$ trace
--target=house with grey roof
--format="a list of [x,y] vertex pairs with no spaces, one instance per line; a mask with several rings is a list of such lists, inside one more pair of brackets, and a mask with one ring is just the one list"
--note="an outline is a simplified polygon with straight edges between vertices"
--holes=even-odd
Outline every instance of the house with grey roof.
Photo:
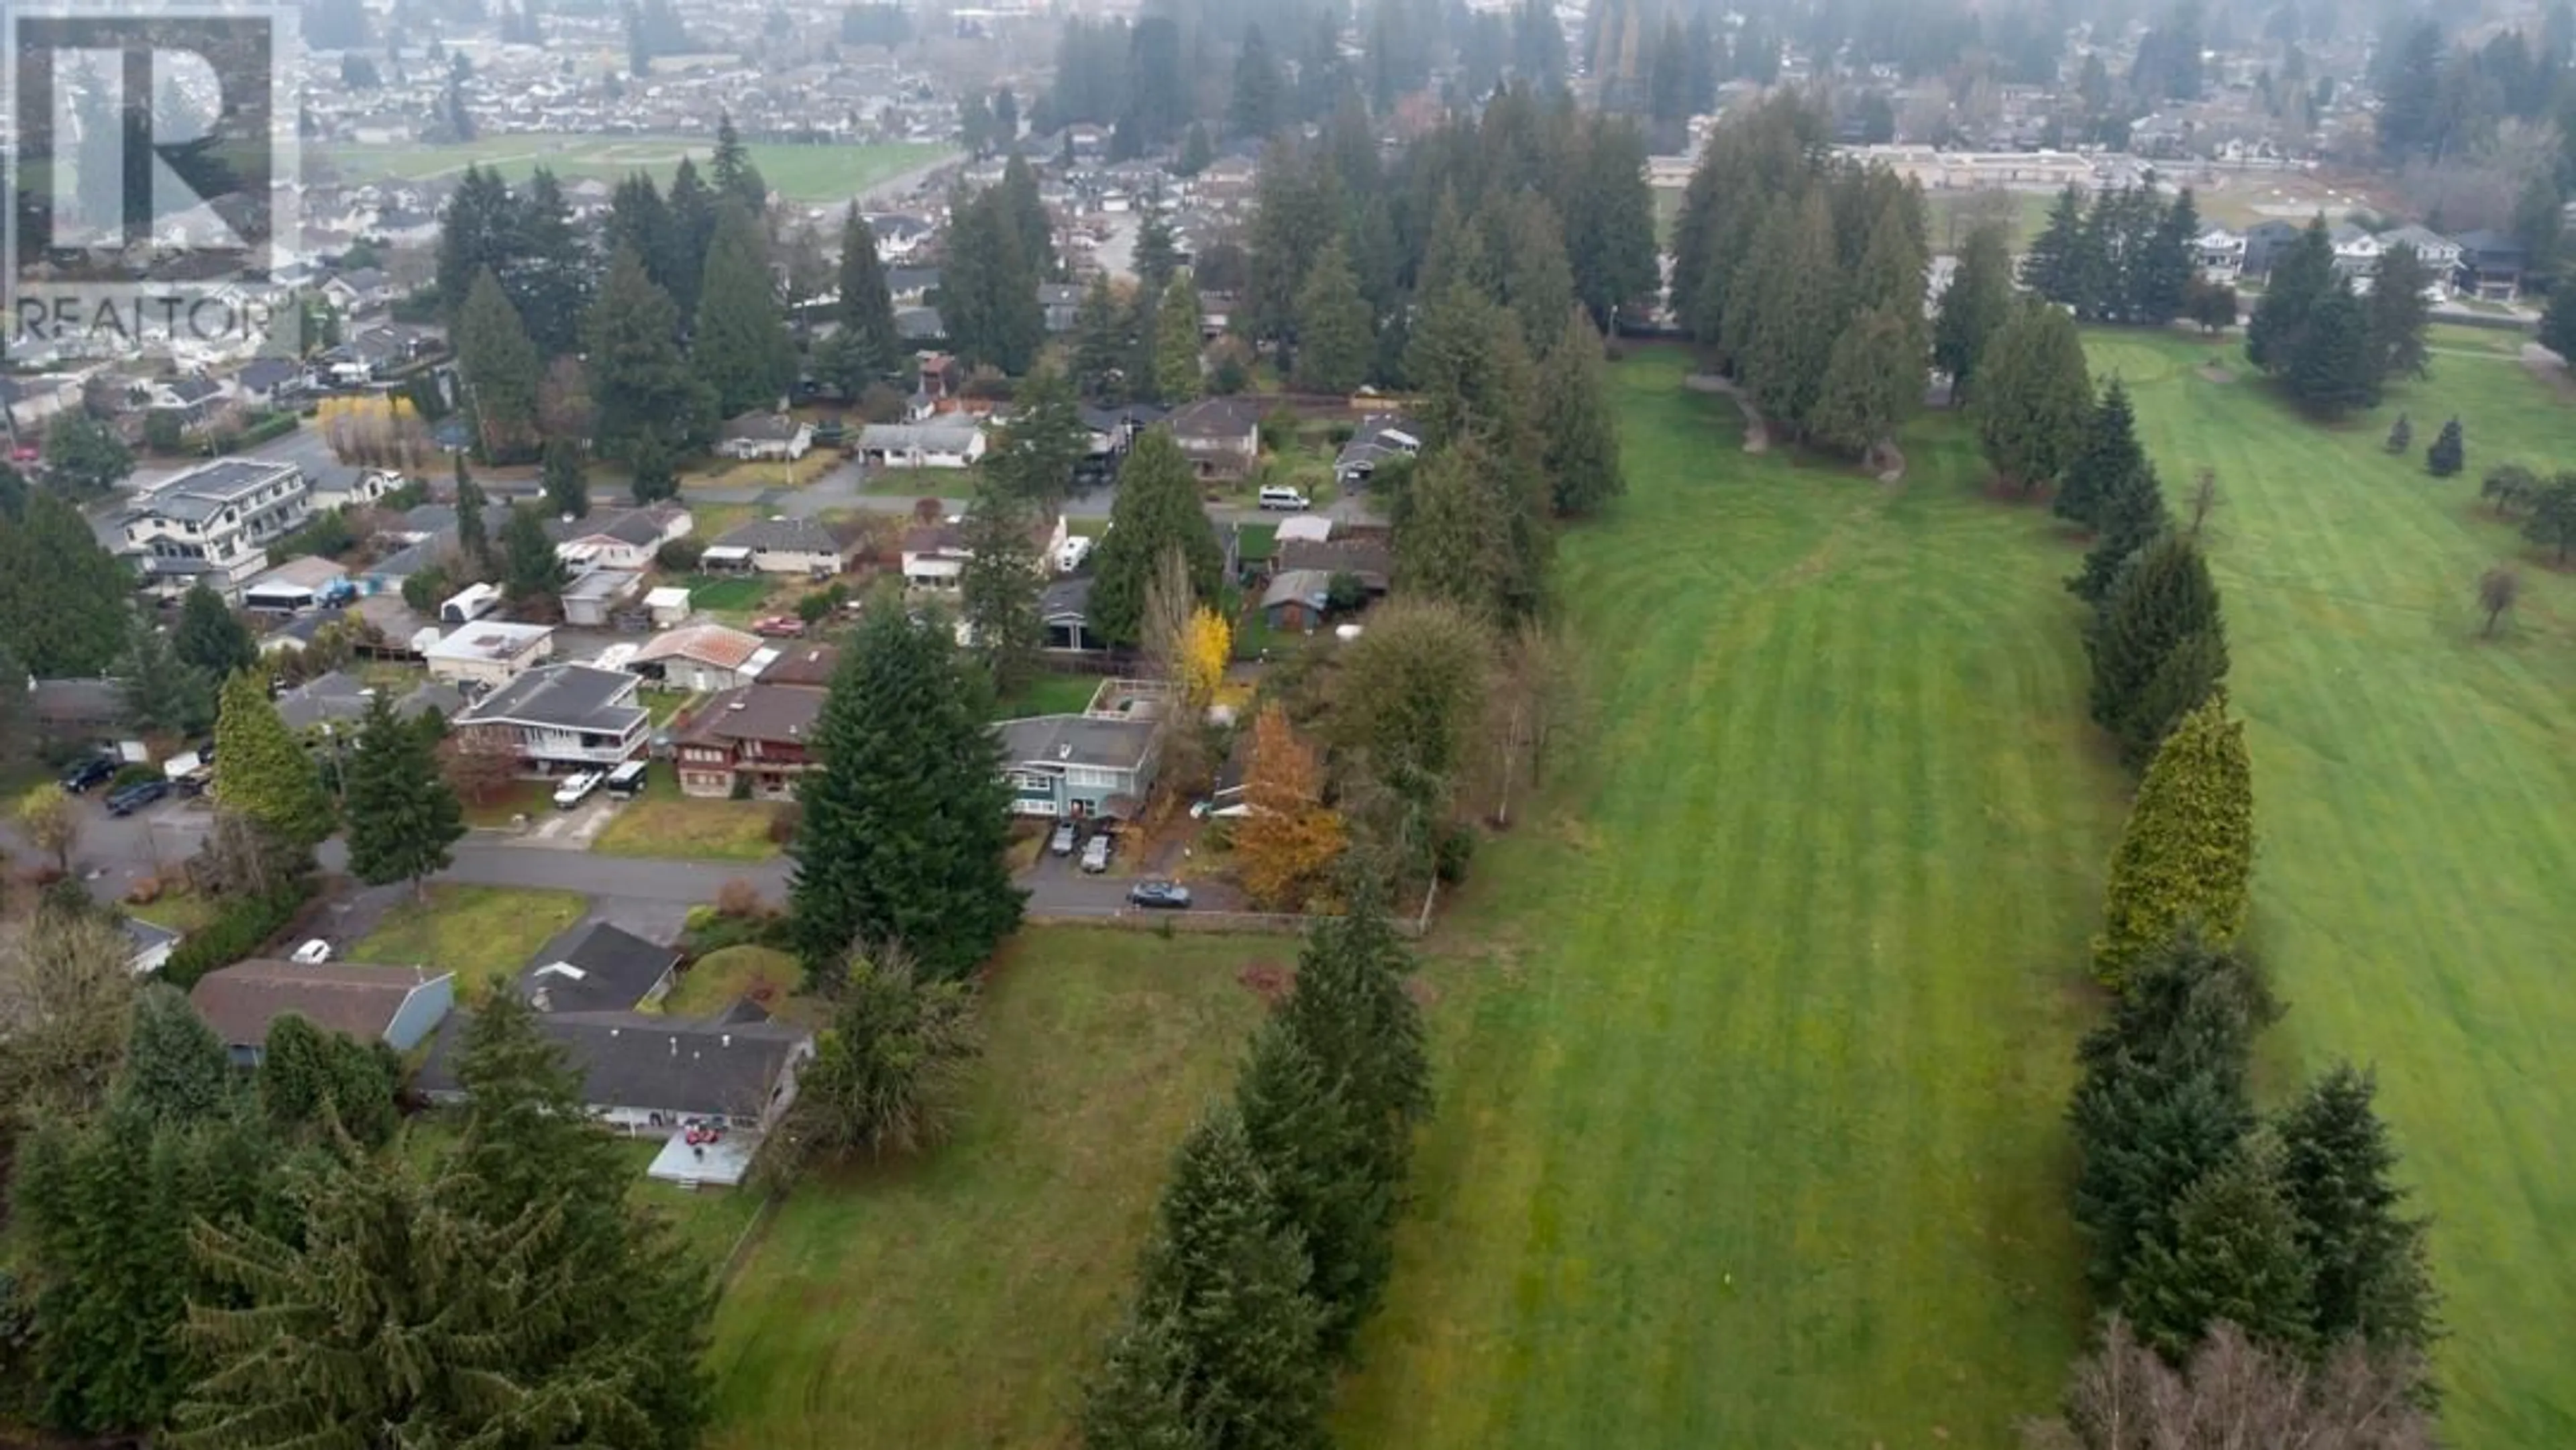
[[1132,818],[1150,795],[1158,762],[1162,721],[1169,704],[1167,693],[1141,688],[1122,696],[1113,680],[1103,685],[1102,698],[1117,697],[1122,705],[1105,708],[1097,703],[1083,713],[1041,716],[1002,721],[995,726],[1004,754],[1003,772],[1012,792],[1010,808],[1014,814],[1045,817],[1091,817]]
[[[581,1080],[581,1097],[591,1116],[606,1126],[630,1135],[667,1138],[710,1125],[752,1135],[771,1127],[794,1100],[797,1071],[813,1054],[813,1034],[803,1028],[763,1018],[692,1020],[632,1011],[551,1012],[538,1018],[537,1029],[560,1049]],[[455,1068],[467,1018],[460,1014],[442,1033],[414,1084],[433,1104],[454,1105],[467,1101]]]
[[242,584],[268,567],[267,544],[301,526],[311,514],[310,486],[300,468],[291,463],[235,457],[210,462],[138,492],[118,524],[126,555],[136,560],[148,587],[178,593],[201,579],[230,601],[238,598]]
[[702,555],[701,566],[711,570],[731,569],[792,574],[821,578],[842,573],[849,567],[849,548],[829,527],[811,518],[775,517],[747,522],[717,538]]
[[625,672],[574,663],[536,667],[452,716],[454,734],[468,747],[511,756],[524,776],[542,778],[610,768],[643,757],[649,741],[650,715],[637,701],[641,680]]

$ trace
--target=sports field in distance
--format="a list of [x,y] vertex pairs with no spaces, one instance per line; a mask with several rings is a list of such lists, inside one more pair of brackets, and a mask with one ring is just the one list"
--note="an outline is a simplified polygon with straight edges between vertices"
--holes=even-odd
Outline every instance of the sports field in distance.
[[1200,1109],[1227,1091],[1260,1005],[1240,976],[1246,965],[1293,963],[1295,943],[1268,938],[1178,937],[1104,930],[1031,929],[1009,947],[987,999],[988,1052],[969,1118],[958,1138],[919,1165],[805,1184],[791,1196],[724,1291],[707,1362],[719,1388],[708,1450],[905,1450],[1067,1445],[1081,1380],[1121,1310],[1171,1154]]
[[1632,493],[1607,519],[1566,534],[1558,584],[1593,682],[1571,774],[1539,813],[1481,852],[1434,969],[1440,1110],[1423,1143],[1396,1281],[1338,1418],[1344,1444],[1422,1450],[2007,1444],[2014,1420],[2051,1404],[2083,1324],[2061,1120],[2074,1039],[2093,1011],[2081,954],[2121,807],[2121,782],[2087,732],[2076,606],[2059,583],[2072,559],[2044,517],[1977,497],[1972,454],[1951,419],[1910,431],[1904,485],[1742,452],[1732,405],[1683,392],[1679,352],[1642,352],[1616,368]]
[[[2431,379],[2396,390],[2381,411],[2338,431],[2299,420],[2256,381],[2215,382],[2201,371],[2215,351],[2242,376],[2240,349],[2099,333],[2090,340],[2096,377],[2117,370],[2135,390],[2143,435],[2173,496],[2199,466],[2215,469],[2223,491],[2213,558],[2231,632],[2234,698],[2249,723],[2259,829],[2252,936],[2291,1010],[2266,1041],[2281,1080],[2342,1055],[2373,1063],[2422,1204],[2437,1216],[2432,1242],[2452,1336],[2438,1350],[2451,1443],[2476,1447],[2576,1445],[2576,1261],[2563,1239],[2576,1218],[2576,987],[2568,972],[2576,893],[2576,578],[2548,571],[2476,502],[2479,477],[2496,463],[2520,460],[2544,475],[2576,466],[2576,400],[2511,358],[2441,352]],[[2518,559],[2525,582],[2517,619],[2497,641],[2479,642],[2473,589],[2482,570]],[[2452,415],[2464,420],[2468,469],[2449,481],[2427,476],[2420,452]],[[2414,423],[2415,452],[2391,458],[2381,444],[2400,408]],[[2454,329],[2436,329],[2436,348],[2459,346]]]
[[[593,178],[613,182],[642,170],[666,186],[684,155],[704,169],[712,153],[712,142],[704,138],[603,137],[510,134],[453,145],[328,145],[308,148],[308,162],[327,162],[353,181],[389,177],[410,180],[454,177],[472,163],[499,170],[509,181],[522,181],[541,163],[563,180]],[[955,155],[952,147],[913,144],[807,145],[750,144],[748,151],[770,187],[790,201],[812,204],[845,202],[908,173]]]

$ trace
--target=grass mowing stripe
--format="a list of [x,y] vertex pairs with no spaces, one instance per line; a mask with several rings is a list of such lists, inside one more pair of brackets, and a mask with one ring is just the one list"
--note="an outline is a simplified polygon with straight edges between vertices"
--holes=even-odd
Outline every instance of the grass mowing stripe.
[[[2554,1226],[2576,1220],[2576,1169],[2557,1146],[2576,1139],[2576,1074],[2562,1050],[2576,1019],[2558,964],[2572,920],[2563,885],[2576,865],[2576,762],[2566,748],[2565,703],[2576,694],[2576,583],[2531,564],[2519,540],[2475,503],[2476,479],[2495,464],[2518,459],[2546,475],[2576,455],[2576,416],[2513,363],[2442,357],[2430,379],[2399,386],[2381,412],[2347,427],[2323,430],[2292,415],[2260,384],[2159,381],[2136,391],[2142,435],[2170,484],[2198,459],[2214,464],[2224,491],[2213,558],[2230,615],[2236,699],[2248,720],[2258,784],[2257,942],[2293,1011],[2268,1041],[2275,1088],[2339,1055],[2374,1064],[2423,1206],[2436,1215],[2435,1252],[2453,1335],[2440,1349],[2449,1437],[2468,1445],[2576,1443],[2576,1390],[2551,1327],[2576,1319],[2576,1266],[2560,1251]],[[2446,416],[2464,419],[2469,468],[2449,481],[2428,478],[2418,456],[2388,457],[2378,443],[2399,408],[2427,441]],[[2523,560],[2525,598],[2503,639],[2479,641],[2471,586],[2497,560]],[[2128,335],[2093,339],[2104,362],[2182,358],[2206,348]]]

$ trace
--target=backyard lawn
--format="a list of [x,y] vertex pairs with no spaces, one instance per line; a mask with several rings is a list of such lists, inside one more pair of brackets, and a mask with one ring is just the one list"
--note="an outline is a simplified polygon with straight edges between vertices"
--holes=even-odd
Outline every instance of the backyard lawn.
[[691,608],[701,611],[741,612],[758,608],[770,597],[775,581],[771,576],[756,574],[740,575],[692,575],[679,582],[691,591]]
[[582,917],[588,905],[578,893],[497,887],[432,884],[425,906],[406,902],[388,914],[374,932],[342,953],[350,961],[391,965],[423,965],[456,973],[461,998],[488,983],[507,981],[547,941]]
[[719,1305],[708,1364],[717,1381],[717,1422],[704,1441],[711,1450],[862,1450],[872,1447],[1067,1445],[1080,1381],[1119,1310],[1169,1157],[1191,1119],[1230,1079],[1259,1006],[1238,975],[1248,963],[1284,960],[1292,943],[1045,928],[1019,937],[987,990],[988,1057],[960,1137],[925,1162],[802,1186],[766,1228]]
[[1012,693],[996,700],[994,715],[995,719],[1012,719],[1054,714],[1081,713],[1097,692],[1100,681],[1097,677],[1080,674],[1040,673]]
[[[2167,481],[2212,467],[2223,491],[2214,561],[2230,624],[2233,696],[2249,723],[2260,831],[2253,936],[2291,1012],[2268,1037],[2280,1081],[2343,1056],[2374,1065],[2432,1236],[2451,1337],[2438,1348],[2450,1441],[2465,1446],[2576,1445],[2576,1378],[2568,1370],[2568,1334],[2576,1322],[2576,1263],[2559,1239],[2576,1212],[2576,1058],[2576,998],[2565,981],[2576,863],[2576,753],[2568,749],[2576,680],[2576,578],[2548,571],[2477,503],[2478,478],[2495,464],[2519,460],[2544,476],[2576,464],[2576,411],[2517,361],[2437,354],[2431,379],[2395,390],[2383,409],[2335,431],[2297,421],[2256,382],[2214,383],[2195,370],[2207,348],[2128,336],[2096,336],[2094,369],[2120,371],[2135,391],[2143,434]],[[2411,414],[2420,450],[2450,416],[2464,421],[2468,469],[2446,481],[2381,446],[2398,410]],[[2522,569],[2524,596],[2501,639],[2477,640],[2476,580],[2506,559]]]
[[791,954],[766,947],[748,945],[723,948],[691,963],[679,974],[675,986],[654,1008],[664,1015],[682,1018],[711,1018],[746,996],[774,1013],[802,985],[803,969]]
[[[460,174],[469,163],[496,169],[511,182],[523,181],[542,163],[562,179],[595,178],[614,182],[638,171],[650,172],[666,188],[682,156],[693,157],[702,170],[712,156],[712,139],[517,134],[486,137],[462,144],[340,145],[312,148],[312,154],[348,174],[418,180]],[[951,149],[933,145],[895,144],[809,146],[753,143],[746,148],[765,181],[789,201],[817,203],[844,202],[909,171],[942,160]]]
[[1616,369],[1631,494],[1605,521],[1565,536],[1558,589],[1590,680],[1577,767],[1536,814],[1484,851],[1435,948],[1438,1115],[1423,1139],[1395,1280],[1337,1420],[1342,1444],[1443,1448],[2009,1445],[2015,1420],[2052,1404],[2083,1325],[2062,1116],[2074,1040],[2093,1012],[2081,959],[2121,803],[2118,779],[2085,725],[2077,607],[2059,583],[2071,560],[2042,515],[1992,506],[1971,490],[1972,451],[1947,418],[1909,431],[1902,487],[1740,450],[1731,406],[1682,391],[1679,354],[1642,350]]

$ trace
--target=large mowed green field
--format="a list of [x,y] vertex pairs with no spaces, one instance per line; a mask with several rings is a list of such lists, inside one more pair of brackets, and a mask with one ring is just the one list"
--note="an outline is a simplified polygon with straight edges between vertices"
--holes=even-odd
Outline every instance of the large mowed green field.
[[1008,951],[986,996],[987,1058],[959,1137],[922,1163],[801,1185],[762,1232],[720,1300],[708,1363],[719,1387],[710,1450],[848,1450],[1067,1445],[1081,1382],[1122,1308],[1170,1156],[1196,1114],[1227,1091],[1260,1007],[1243,969],[1294,961],[1294,942],[1056,928],[1026,931]]
[[1680,355],[1647,351],[1615,370],[1632,493],[1608,518],[1565,535],[1559,586],[1587,668],[1586,725],[1546,809],[1482,852],[1434,966],[1441,1111],[1424,1138],[1391,1302],[1369,1333],[1339,1421],[1346,1445],[1439,1447],[2005,1445],[2015,1420],[2051,1405],[2085,1321],[2065,1192],[2071,1163],[2061,1120],[2075,1039],[2095,1011],[2082,960],[2123,786],[2085,724],[2077,608],[2060,584],[2075,555],[2045,517],[1978,497],[1973,455],[1954,419],[1927,419],[1905,438],[1911,476],[1897,487],[1774,454],[1745,456],[1732,405],[1683,391]]
[[[2203,371],[2215,349],[2181,340],[2097,334],[2090,346],[2096,376],[2120,373],[2136,393],[2143,434],[2173,497],[2201,467],[2214,469],[2222,492],[2212,555],[2232,636],[2232,696],[2248,722],[2259,812],[2253,941],[2291,1010],[2268,1040],[2280,1083],[2343,1056],[2374,1065],[2423,1207],[2435,1214],[2434,1250],[2452,1335],[2439,1352],[2453,1442],[2479,1446],[2576,1445],[2576,1263],[2562,1239],[2576,1219],[2576,990],[2567,969],[2576,920],[2576,578],[2550,572],[2476,503],[2480,474],[2515,459],[2546,475],[2576,465],[2576,404],[2511,360],[2443,353],[2430,379],[2397,389],[2378,413],[2331,431],[2296,418],[2256,381],[2217,382]],[[2505,560],[2520,566],[2526,587],[2514,620],[2496,641],[2477,640],[2476,579]],[[2427,476],[2420,453],[2450,416],[2463,419],[2469,469],[2449,481]],[[2399,409],[2413,421],[2417,452],[2391,458],[2381,444]]]
[[[460,175],[470,164],[496,169],[513,182],[523,181],[541,164],[563,180],[590,178],[615,182],[641,170],[667,186],[684,155],[704,169],[712,158],[712,143],[702,138],[650,138],[512,134],[452,145],[337,145],[312,147],[311,155],[353,179],[426,180]],[[847,201],[908,172],[937,162],[954,153],[953,148],[916,144],[817,145],[752,144],[746,149],[771,188],[790,201],[818,204]]]

